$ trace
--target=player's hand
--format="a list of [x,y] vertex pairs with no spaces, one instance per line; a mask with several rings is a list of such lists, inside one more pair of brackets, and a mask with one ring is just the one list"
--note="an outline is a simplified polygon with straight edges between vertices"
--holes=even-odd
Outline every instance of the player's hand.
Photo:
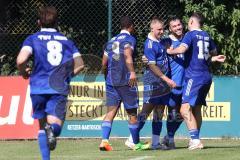
[[176,88],[177,85],[176,84],[173,80],[169,79],[168,81],[167,79],[167,84],[168,84],[170,88]]
[[30,77],[32,70],[31,68],[27,67],[23,73],[21,73],[21,74],[24,79],[28,79]]
[[176,88],[177,85],[176,84],[174,81],[165,76],[164,75],[163,79],[168,85],[170,88]]
[[174,49],[171,45],[171,47],[167,49],[167,52],[168,54],[172,54],[172,50]]
[[148,60],[144,54],[142,57],[142,62],[145,64],[149,63],[148,62]]
[[226,56],[224,55],[216,55],[218,56],[213,56],[211,60],[213,62],[219,62],[223,63],[226,59]]
[[132,87],[136,86],[137,84],[137,78],[135,72],[131,72],[130,75],[129,82],[129,86]]

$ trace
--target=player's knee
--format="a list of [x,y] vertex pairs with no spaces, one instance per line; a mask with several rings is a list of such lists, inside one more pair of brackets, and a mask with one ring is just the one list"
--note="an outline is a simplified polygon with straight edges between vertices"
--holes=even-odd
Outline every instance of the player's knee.
[[129,123],[132,124],[136,124],[138,121],[136,116],[129,116]]
[[168,121],[177,121],[180,113],[178,113],[176,109],[169,109],[168,112]]
[[54,135],[55,136],[57,137],[61,134],[62,126],[56,123],[50,124],[51,127]]

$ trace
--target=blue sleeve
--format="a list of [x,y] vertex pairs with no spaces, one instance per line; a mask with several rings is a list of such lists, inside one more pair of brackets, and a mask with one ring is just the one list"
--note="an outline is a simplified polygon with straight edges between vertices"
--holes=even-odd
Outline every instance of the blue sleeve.
[[80,56],[81,55],[79,50],[76,46],[73,41],[69,40],[71,45],[71,51],[73,55],[73,57]]
[[169,38],[165,38],[161,40],[160,43],[166,48],[167,48],[171,47],[172,43],[172,40]]
[[32,38],[32,36],[28,36],[24,41],[22,47],[27,46],[33,47]]
[[28,36],[24,41],[22,45],[21,51],[22,50],[26,50],[32,54],[33,52],[33,44],[32,35],[30,36]]
[[156,64],[156,55],[153,48],[153,41],[146,41],[144,47],[144,54],[148,60],[148,64]]
[[214,50],[216,50],[216,46],[213,40],[211,39],[213,38],[210,38],[209,45],[209,50],[210,52]]
[[130,37],[128,38],[124,41],[122,45],[123,45],[123,48],[130,47],[132,47],[130,48],[134,51],[136,47],[136,41],[134,37]]
[[181,40],[181,45],[186,46],[184,47],[189,48],[190,44],[191,46],[192,40],[191,32],[187,32],[184,37],[182,41]]

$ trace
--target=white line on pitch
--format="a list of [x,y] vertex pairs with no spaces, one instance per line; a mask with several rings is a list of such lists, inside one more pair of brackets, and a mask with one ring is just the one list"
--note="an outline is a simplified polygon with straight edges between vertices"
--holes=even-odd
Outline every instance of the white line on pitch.
[[142,156],[144,157],[139,157],[128,159],[131,160],[143,160],[153,158],[153,156]]

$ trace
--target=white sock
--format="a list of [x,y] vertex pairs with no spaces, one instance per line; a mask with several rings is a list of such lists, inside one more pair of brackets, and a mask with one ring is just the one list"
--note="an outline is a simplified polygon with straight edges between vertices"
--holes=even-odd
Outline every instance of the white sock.
[[152,138],[152,145],[158,145],[159,143],[159,137],[161,136],[157,135],[154,135],[153,133]]
[[130,133],[129,139],[128,137],[128,141],[133,143],[132,135]]
[[195,144],[200,143],[200,139],[192,139],[192,142]]

